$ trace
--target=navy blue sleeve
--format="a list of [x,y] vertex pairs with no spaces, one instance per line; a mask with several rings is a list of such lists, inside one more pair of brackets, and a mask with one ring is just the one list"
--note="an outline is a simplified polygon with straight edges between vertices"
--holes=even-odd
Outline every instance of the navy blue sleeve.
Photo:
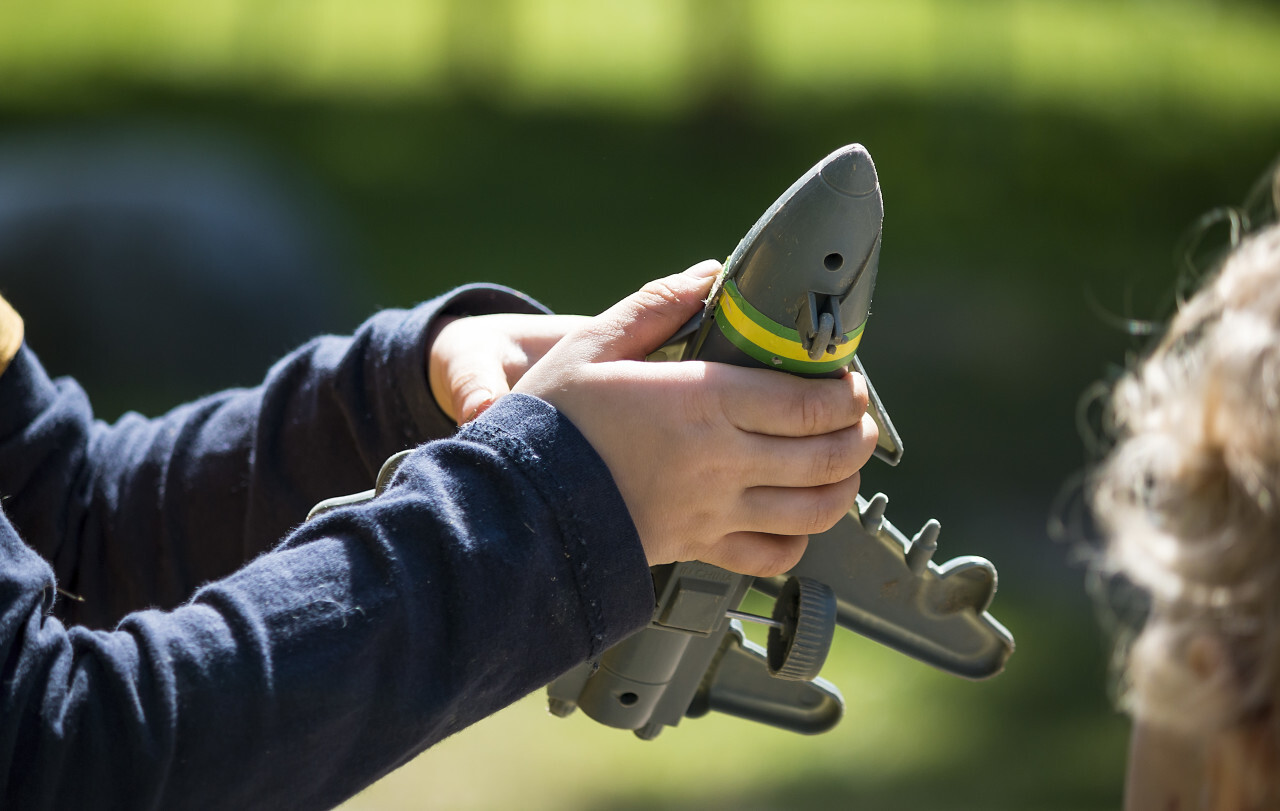
[[95,421],[83,391],[70,379],[51,381],[25,346],[0,378],[0,494],[5,512],[25,542],[52,564],[61,588],[84,599],[59,603],[56,615],[65,622],[107,628],[133,609],[178,606],[198,585],[225,576],[280,541],[318,500],[371,487],[376,472],[388,455],[452,433],[455,428],[435,404],[425,375],[426,353],[438,315],[545,311],[535,302],[504,287],[471,285],[409,311],[387,310],[364,323],[353,337],[317,339],[275,364],[261,387],[223,392],[181,407],[156,420],[130,413],[111,426]]
[[[420,446],[398,469],[390,489],[369,503],[335,510],[299,527],[282,544],[168,612],[140,611],[127,615],[112,632],[68,626],[50,614],[55,594],[54,571],[0,516],[0,808],[329,808],[454,731],[492,712],[644,625],[653,609],[652,583],[626,507],[602,461],[572,424],[540,400],[511,394],[454,437]],[[151,519],[163,525],[174,494],[163,493]],[[154,478],[166,487],[184,487],[184,479],[160,472]],[[172,443],[182,448],[183,422]],[[74,521],[101,520],[82,512]]]

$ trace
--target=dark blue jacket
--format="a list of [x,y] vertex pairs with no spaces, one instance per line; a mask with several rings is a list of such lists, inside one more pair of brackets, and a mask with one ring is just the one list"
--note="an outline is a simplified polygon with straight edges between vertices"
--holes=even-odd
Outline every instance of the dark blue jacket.
[[443,738],[504,706],[644,625],[654,607],[651,579],[628,511],[602,461],[572,424],[540,399],[510,395],[456,435],[420,446],[400,468],[389,491],[366,505],[339,509],[302,525],[307,509],[323,498],[366,489],[389,454],[453,432],[428,390],[424,369],[430,322],[439,313],[534,309],[527,301],[496,288],[467,288],[410,311],[387,311],[366,322],[352,338],[319,338],[274,365],[261,387],[219,393],[152,420],[129,414],[112,426],[94,421],[85,394],[72,380],[51,381],[25,346],[0,380],[0,808],[324,808],[333,806]]

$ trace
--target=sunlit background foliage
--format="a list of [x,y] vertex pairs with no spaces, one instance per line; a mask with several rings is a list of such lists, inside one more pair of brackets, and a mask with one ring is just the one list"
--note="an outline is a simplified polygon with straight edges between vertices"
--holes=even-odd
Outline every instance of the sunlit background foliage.
[[[881,276],[862,355],[907,444],[901,468],[867,467],[863,489],[891,495],[890,518],[910,534],[930,516],[944,524],[938,557],[985,554],[1001,569],[994,609],[1020,643],[1006,673],[988,683],[964,683],[842,632],[825,675],[845,693],[847,716],[835,733],[808,739],[723,718],[689,721],[648,744],[580,717],[551,719],[537,694],[430,751],[351,801],[347,808],[658,808],[1095,809],[1119,805],[1127,725],[1108,704],[1107,639],[1085,594],[1080,544],[1049,539],[1050,518],[1072,515],[1069,480],[1090,460],[1077,412],[1082,393],[1141,346],[1117,326],[1124,318],[1160,316],[1174,285],[1174,243],[1202,210],[1239,200],[1280,146],[1280,14],[1272,3],[1219,0],[896,0],[363,0],[51,0],[0,3],[0,288],[26,313],[31,341],[53,371],[81,376],[106,418],[130,407],[153,412],[215,387],[252,382],[291,344],[315,332],[348,330],[377,306],[406,306],[469,280],[495,280],[516,286],[561,311],[595,312],[650,278],[729,252],[763,209],[802,172],[837,145],[862,141],[876,159],[887,206]],[[193,247],[164,226],[176,212],[213,230]]]

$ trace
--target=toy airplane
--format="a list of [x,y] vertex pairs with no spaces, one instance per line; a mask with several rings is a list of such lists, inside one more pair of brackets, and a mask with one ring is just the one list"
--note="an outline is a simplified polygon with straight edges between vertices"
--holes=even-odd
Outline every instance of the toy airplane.
[[[549,711],[563,718],[579,707],[595,720],[651,740],[666,727],[713,710],[799,732],[816,733],[831,729],[843,714],[843,700],[835,686],[818,677],[838,624],[936,667],[973,680],[998,675],[1015,646],[1011,634],[986,611],[996,589],[996,569],[985,558],[961,557],[939,566],[931,561],[940,528],[933,519],[909,542],[884,516],[887,498],[880,493],[868,501],[859,496],[856,507],[828,532],[812,536],[803,558],[789,573],[772,579],[743,576],[699,562],[669,564],[653,568],[657,606],[649,626],[605,652],[598,663],[583,663],[548,686]],[[867,321],[880,251],[883,210],[878,178],[869,153],[856,143],[833,152],[796,181],[764,214],[731,254],[704,310],[649,360],[703,360],[777,369],[805,376],[841,376],[850,364],[866,376],[855,354]],[[903,445],[869,379],[870,410],[881,432],[876,455],[893,465],[901,459]],[[757,617],[737,610],[749,587],[776,598],[772,617]],[[770,625],[766,650],[744,639],[741,621]]]
[[[884,517],[887,498],[880,493],[868,501],[859,496],[855,508],[827,532],[812,536],[802,560],[787,574],[773,578],[748,577],[696,561],[653,567],[657,606],[650,625],[606,651],[598,663],[583,663],[548,686],[549,711],[563,718],[579,707],[595,720],[651,740],[666,727],[713,710],[803,733],[826,732],[842,718],[844,700],[834,685],[818,677],[838,624],[952,674],[978,680],[999,674],[1015,646],[1011,634],[986,611],[996,589],[996,568],[984,558],[962,557],[934,565],[939,523],[932,520],[910,541]],[[850,364],[866,375],[855,353],[867,322],[879,255],[883,210],[877,174],[868,152],[858,144],[834,151],[793,184],[762,216],[729,258],[703,312],[649,358],[654,361],[695,359],[777,369],[805,376],[839,376]],[[894,466],[901,460],[902,442],[869,379],[870,410],[880,430],[876,455]],[[373,490],[320,502],[307,517],[373,497],[384,490],[405,451],[387,460]],[[771,618],[750,615],[737,610],[750,587],[776,599]],[[770,625],[765,650],[744,638],[742,620]]]

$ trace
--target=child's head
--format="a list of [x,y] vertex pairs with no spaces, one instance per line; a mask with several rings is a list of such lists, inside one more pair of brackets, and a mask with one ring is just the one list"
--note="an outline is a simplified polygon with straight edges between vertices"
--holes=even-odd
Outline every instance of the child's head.
[[[1203,761],[1212,808],[1270,806],[1280,797],[1276,755],[1280,732],[1280,224],[1259,225],[1237,210],[1234,222],[1245,232],[1220,267],[1177,312],[1155,350],[1117,383],[1110,406],[1117,444],[1092,481],[1093,509],[1108,538],[1105,562],[1151,595],[1151,616],[1127,652],[1125,704],[1140,725],[1192,744]],[[1280,197],[1280,164],[1276,165],[1253,205],[1272,220]],[[1220,769],[1243,767],[1239,774],[1224,776]],[[1229,793],[1240,802],[1220,805]],[[1226,754],[1244,744],[1249,752]]]

